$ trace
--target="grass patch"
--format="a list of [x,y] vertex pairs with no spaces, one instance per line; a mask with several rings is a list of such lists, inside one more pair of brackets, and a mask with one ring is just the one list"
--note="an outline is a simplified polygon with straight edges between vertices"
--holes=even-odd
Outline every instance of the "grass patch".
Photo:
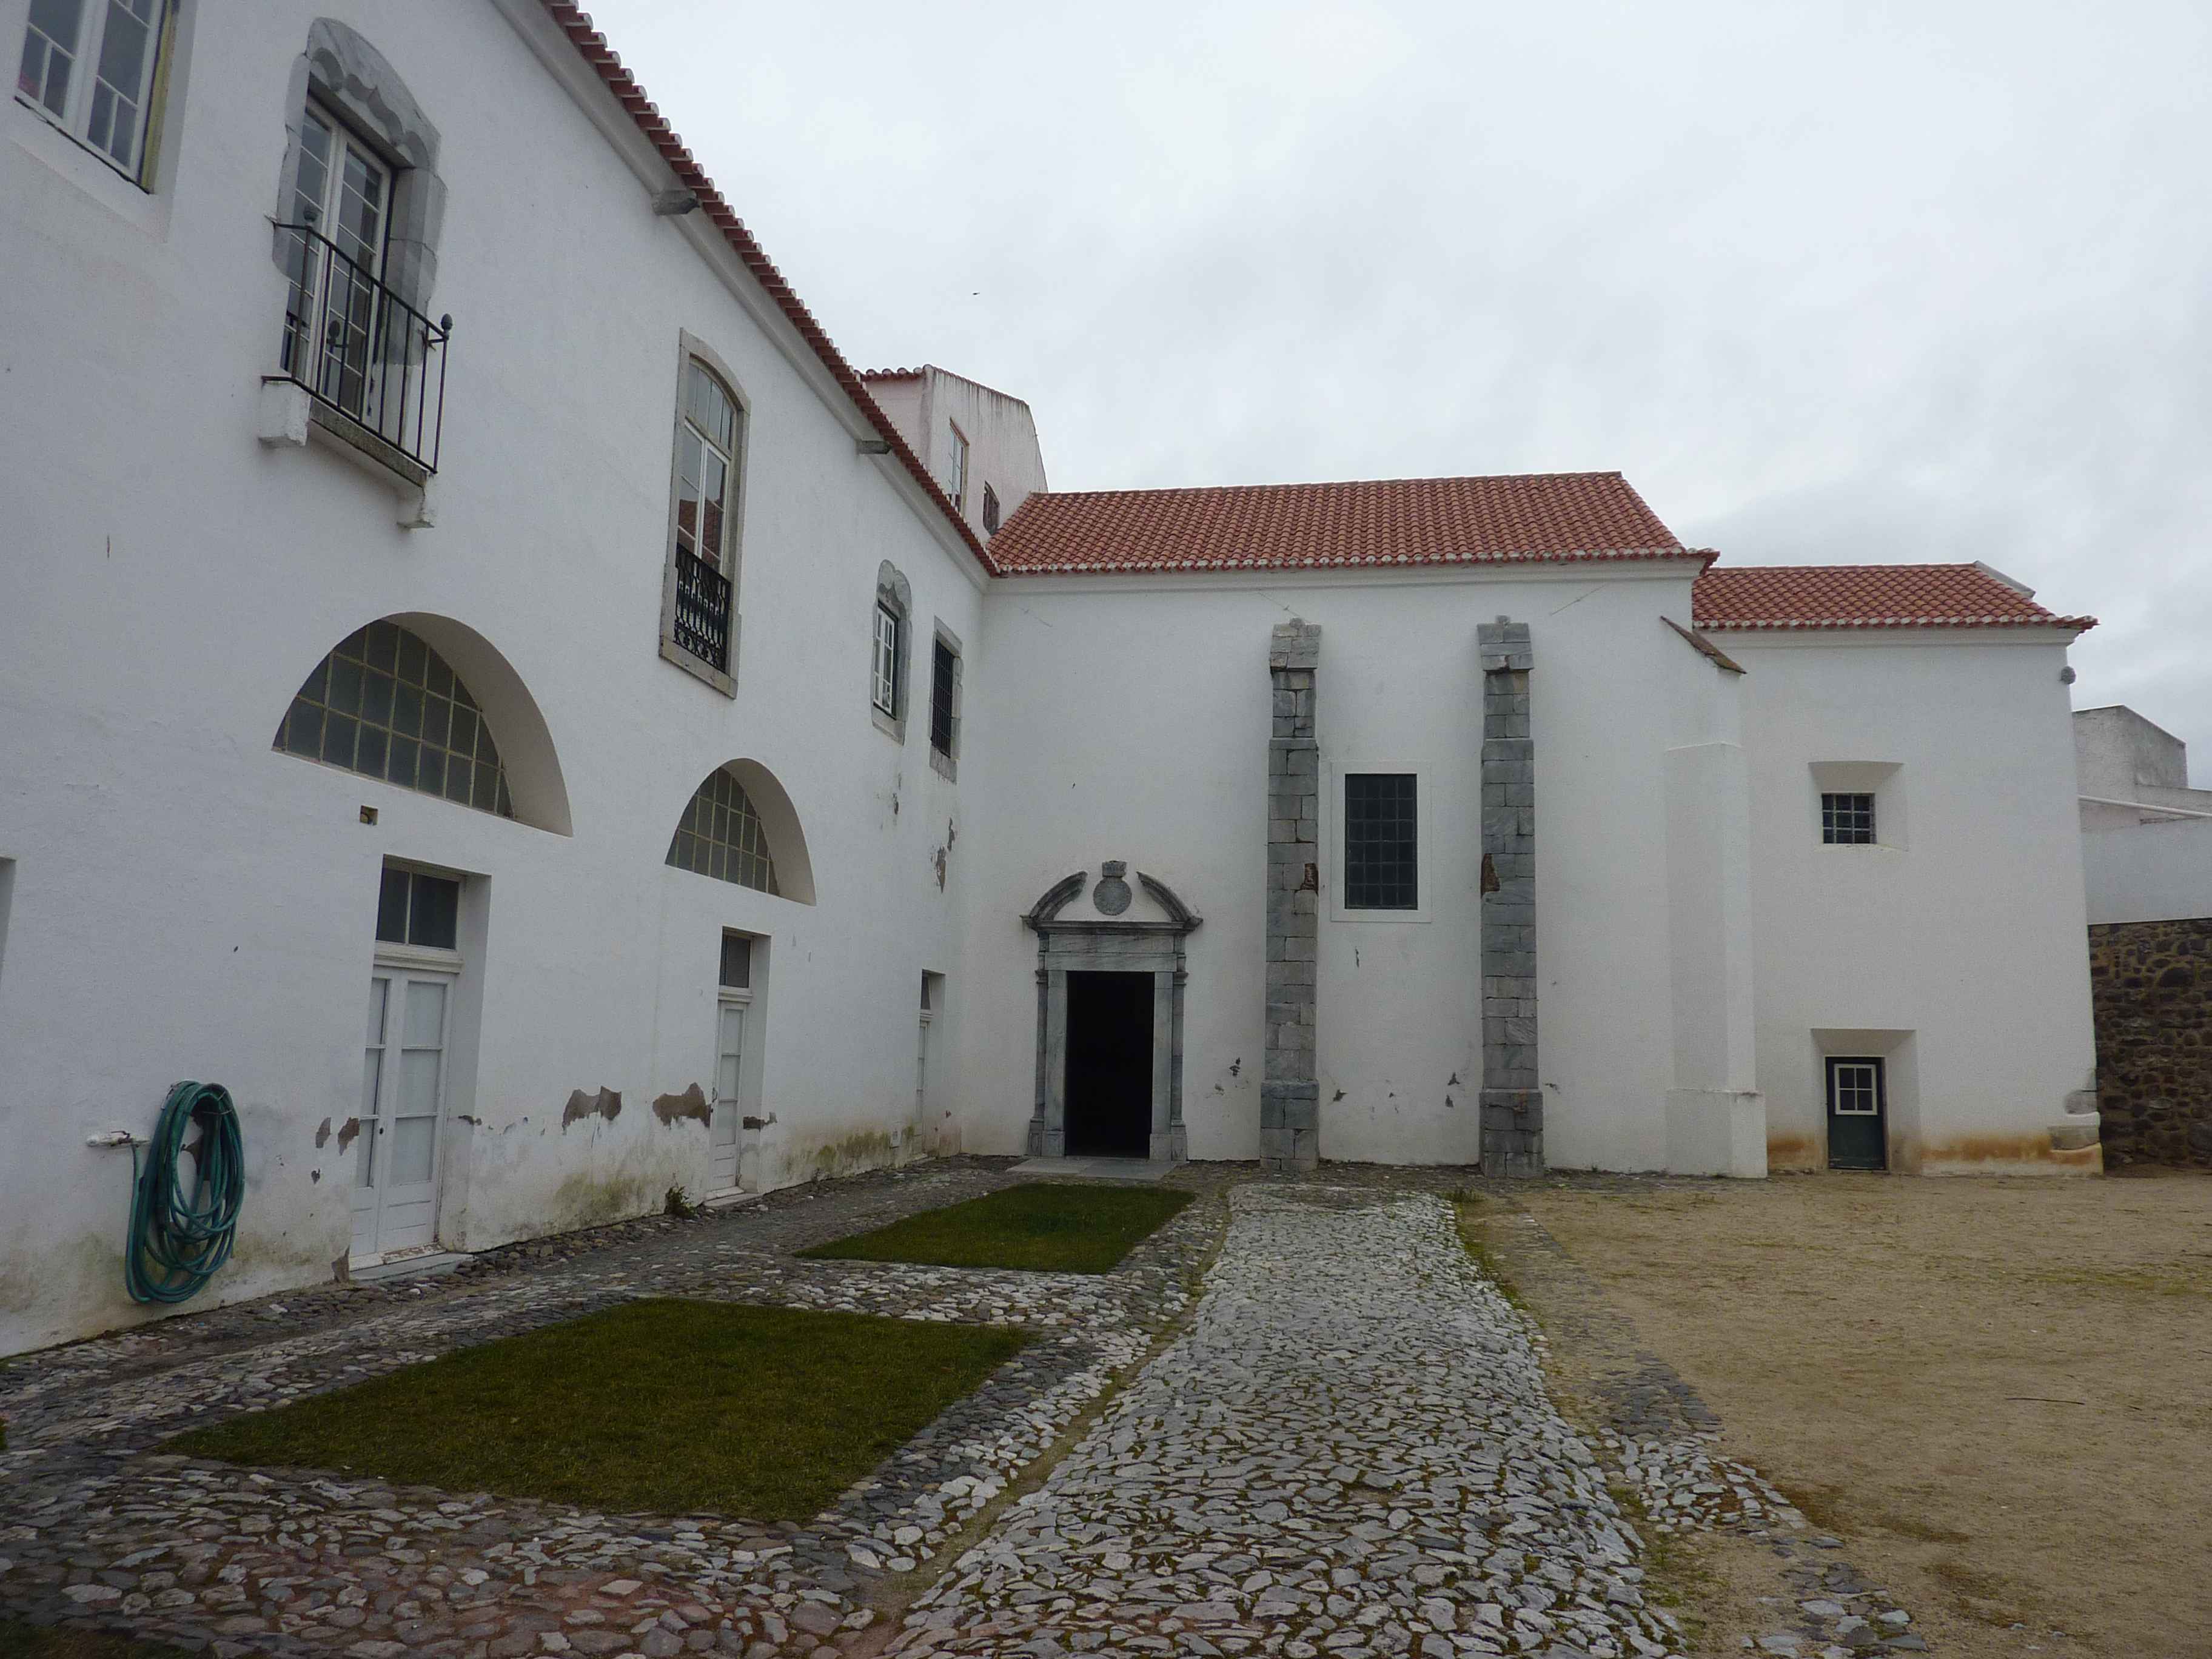
[[186,1659],[184,1649],[84,1629],[43,1626],[0,1619],[0,1659]]
[[1091,1273],[1109,1273],[1134,1246],[1188,1206],[1194,1194],[1176,1189],[1047,1182],[1014,1186],[967,1201],[912,1216],[887,1226],[799,1252],[811,1259],[892,1261],[923,1265]]
[[1472,1194],[1455,1195],[1454,1206],[1458,1235],[1465,1250],[1480,1271],[1498,1289],[1510,1304],[1524,1313],[1528,1311],[1526,1303],[1498,1261],[1487,1241],[1486,1218],[1480,1213],[1486,1200]]
[[164,1449],[239,1463],[325,1468],[442,1488],[544,1498],[617,1512],[715,1512],[764,1520],[810,1518],[1028,1342],[1024,1331],[854,1315],[656,1298],[471,1348],[351,1387],[181,1435]]

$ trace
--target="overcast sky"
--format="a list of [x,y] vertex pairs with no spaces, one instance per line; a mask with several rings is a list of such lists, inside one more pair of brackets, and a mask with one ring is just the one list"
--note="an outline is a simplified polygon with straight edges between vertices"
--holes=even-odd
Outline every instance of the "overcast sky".
[[598,22],[856,367],[939,363],[1030,400],[1054,488],[1099,488],[1589,469],[1621,470],[1680,536],[1738,563],[1984,560],[2033,586],[2053,609],[2104,619],[2075,648],[2077,708],[2124,701],[2190,741],[2197,781],[2212,781],[2212,13],[2203,0],[1921,0],[1907,4],[1662,0],[1627,3],[917,3],[597,0]]

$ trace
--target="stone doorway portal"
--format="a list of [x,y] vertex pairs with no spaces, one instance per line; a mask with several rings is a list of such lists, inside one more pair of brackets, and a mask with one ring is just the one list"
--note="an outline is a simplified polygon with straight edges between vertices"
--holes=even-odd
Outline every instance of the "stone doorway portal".
[[1065,1091],[1065,1146],[1066,1155],[1151,1158],[1154,975],[1133,972],[1078,971],[1068,973]]
[[1079,870],[1048,889],[1021,921],[1039,936],[1036,1103],[1026,1142],[1031,1157],[1128,1156],[1158,1163],[1179,1163],[1188,1156],[1182,1097],[1186,938],[1201,921],[1167,885],[1139,871],[1132,888],[1126,863],[1108,860],[1089,902],[1074,915],[1063,915],[1086,894],[1090,874]]

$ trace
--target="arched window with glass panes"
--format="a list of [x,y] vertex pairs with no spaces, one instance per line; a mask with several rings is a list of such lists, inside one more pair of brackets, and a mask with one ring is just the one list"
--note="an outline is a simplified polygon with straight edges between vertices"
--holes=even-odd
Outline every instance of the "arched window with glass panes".
[[726,768],[718,768],[702,783],[687,806],[672,838],[666,861],[669,865],[780,896],[772,855],[760,816],[741,784]]
[[379,621],[349,635],[320,662],[298,690],[276,734],[275,749],[507,817],[514,816],[506,772],[488,722],[469,690],[439,653],[420,636],[394,622]]

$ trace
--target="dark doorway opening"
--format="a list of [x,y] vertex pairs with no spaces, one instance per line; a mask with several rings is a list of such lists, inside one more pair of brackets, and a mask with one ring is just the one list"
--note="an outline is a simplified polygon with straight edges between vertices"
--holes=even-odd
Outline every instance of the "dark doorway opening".
[[1072,971],[1067,974],[1065,1147],[1067,1155],[1149,1158],[1151,1152],[1154,975],[1137,972]]
[[1885,1062],[1881,1057],[1830,1057],[1826,1061],[1829,1167],[1839,1170],[1882,1170],[1887,1169],[1886,1100]]

